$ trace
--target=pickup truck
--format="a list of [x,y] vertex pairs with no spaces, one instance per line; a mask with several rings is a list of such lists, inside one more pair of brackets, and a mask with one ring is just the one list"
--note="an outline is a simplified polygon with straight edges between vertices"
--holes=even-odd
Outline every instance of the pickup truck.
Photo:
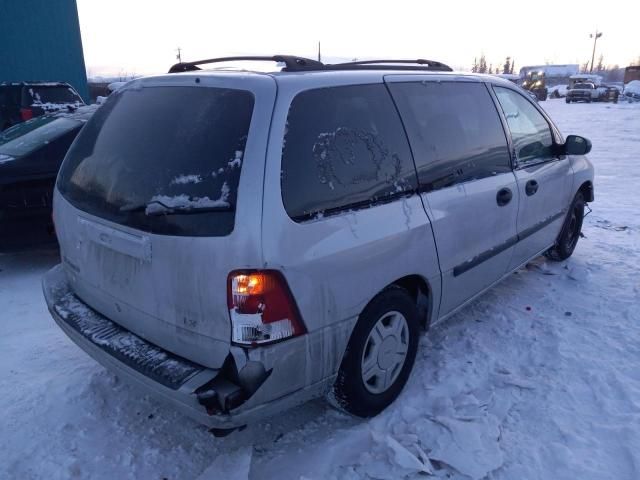
[[579,102],[585,102],[589,103],[597,101],[618,103],[619,91],[617,88],[604,85],[596,86],[592,83],[584,82],[586,83],[576,83],[572,88],[568,90],[565,99],[566,103]]

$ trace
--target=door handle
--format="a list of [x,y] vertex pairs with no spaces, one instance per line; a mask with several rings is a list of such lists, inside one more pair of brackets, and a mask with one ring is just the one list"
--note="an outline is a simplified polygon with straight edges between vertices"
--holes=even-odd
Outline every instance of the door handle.
[[510,189],[505,187],[499,190],[496,197],[497,204],[500,206],[504,206],[508,204],[511,200],[513,195],[511,190]]
[[539,187],[539,183],[535,180],[529,180],[526,184],[525,188],[526,196],[530,196],[534,195],[537,191]]

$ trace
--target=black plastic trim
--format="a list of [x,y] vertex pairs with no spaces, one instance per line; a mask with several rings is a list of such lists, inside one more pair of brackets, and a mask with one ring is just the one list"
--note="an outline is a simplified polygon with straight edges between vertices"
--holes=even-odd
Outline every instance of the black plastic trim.
[[505,242],[484,252],[483,252],[472,259],[453,268],[453,276],[456,277],[462,274],[484,262],[513,246],[518,242],[518,237],[517,235],[510,238]]
[[524,230],[518,234],[518,241],[521,241],[536,233],[538,231],[552,223],[566,214],[566,210],[563,210],[539,223],[529,228]]
[[177,390],[192,377],[203,370],[203,367],[148,342],[113,322],[89,307],[70,291],[58,297],[51,309],[58,318],[94,345],[134,370],[172,390]]
[[270,61],[285,64],[284,71],[295,71],[320,70],[324,67],[323,63],[308,58],[285,55],[276,55],[272,56],[243,56],[223,57],[187,62],[178,63],[172,66],[168,73],[174,73],[201,70],[197,65],[237,61]]
[[453,276],[456,277],[464,273],[486,261],[499,254],[542,229],[566,214],[566,209],[556,214],[529,228],[524,230],[516,236],[511,237],[505,242],[484,252],[481,253],[472,259],[453,268]]
[[296,223],[301,223],[312,220],[321,215],[321,218],[325,218],[349,211],[355,211],[375,207],[379,205],[391,203],[401,198],[409,198],[417,193],[417,189],[412,189],[399,192],[395,192],[391,194],[373,199],[356,202],[351,203],[337,207],[330,208],[320,211],[316,211],[291,217]]
[[407,70],[412,71],[434,71],[451,72],[454,70],[446,64],[436,61],[424,59],[403,60],[393,59],[384,59],[380,60],[371,60],[348,62],[336,64],[325,64],[322,70],[399,70],[403,71]]

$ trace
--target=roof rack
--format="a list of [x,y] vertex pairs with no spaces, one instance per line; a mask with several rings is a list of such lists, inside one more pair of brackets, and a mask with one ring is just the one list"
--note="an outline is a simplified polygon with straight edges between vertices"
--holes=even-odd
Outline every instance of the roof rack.
[[424,59],[404,60],[390,59],[384,60],[367,60],[333,64],[328,64],[324,65],[324,69],[329,70],[378,70],[382,69],[393,70],[420,70],[443,71],[453,71],[451,67],[443,63],[436,61]]
[[273,56],[240,56],[215,58],[190,62],[177,63],[171,67],[168,73],[174,73],[201,70],[198,65],[236,61],[269,61],[286,64],[282,71],[295,71],[320,70],[324,67],[323,63],[308,58],[286,55],[277,55]]
[[365,70],[418,70],[441,71],[453,71],[449,66],[440,62],[426,59],[404,60],[391,59],[387,60],[369,60],[330,64],[326,64],[312,59],[288,55],[276,55],[274,56],[240,56],[215,58],[190,62],[183,62],[173,65],[167,73],[175,73],[201,70],[199,65],[237,61],[269,61],[286,64],[282,71],[288,72],[309,71]]

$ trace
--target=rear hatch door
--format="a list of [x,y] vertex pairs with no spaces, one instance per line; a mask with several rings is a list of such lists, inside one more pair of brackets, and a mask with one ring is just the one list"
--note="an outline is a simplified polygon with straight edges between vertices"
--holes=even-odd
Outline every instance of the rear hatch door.
[[231,270],[261,265],[259,240],[263,173],[268,127],[275,98],[275,82],[267,75],[210,76],[178,75],[135,82],[113,94],[86,125],[65,159],[58,180],[54,214],[66,272],[77,295],[90,306],[117,323],[158,346],[193,361],[212,368],[221,367],[230,347],[230,324],[227,305],[227,275]]

